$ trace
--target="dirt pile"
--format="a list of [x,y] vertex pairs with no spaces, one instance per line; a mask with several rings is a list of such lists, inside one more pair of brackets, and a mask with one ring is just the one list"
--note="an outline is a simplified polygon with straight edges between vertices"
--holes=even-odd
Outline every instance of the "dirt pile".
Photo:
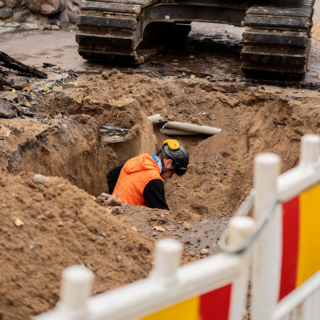
[[94,294],[102,292],[137,280],[146,277],[151,268],[153,242],[133,229],[127,224],[110,214],[110,210],[95,203],[93,197],[64,179],[55,177],[49,177],[51,183],[43,185],[33,179],[32,175],[27,174],[13,175],[2,173],[0,177],[0,217],[1,221],[0,240],[0,318],[6,320],[26,319],[30,316],[50,310],[58,300],[60,276],[65,267],[76,264],[83,264],[95,273]]

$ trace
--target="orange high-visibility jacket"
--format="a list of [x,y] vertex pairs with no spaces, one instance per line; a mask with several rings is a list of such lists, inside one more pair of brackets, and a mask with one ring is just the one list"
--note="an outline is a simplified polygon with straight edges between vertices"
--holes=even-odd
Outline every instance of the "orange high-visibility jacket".
[[121,171],[113,193],[114,194],[118,194],[123,204],[134,204],[148,207],[148,204],[144,198],[143,193],[146,186],[150,181],[156,179],[160,179],[163,181],[162,177],[160,175],[160,170],[156,162],[152,159],[150,155],[144,153],[139,156],[133,158],[127,161]]

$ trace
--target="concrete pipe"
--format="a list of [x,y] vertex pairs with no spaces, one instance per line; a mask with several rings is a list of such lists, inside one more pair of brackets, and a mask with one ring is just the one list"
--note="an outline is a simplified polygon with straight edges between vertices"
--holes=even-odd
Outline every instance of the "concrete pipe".
[[166,129],[160,129],[160,132],[163,134],[167,135],[171,136],[169,135],[174,135],[189,136],[198,135],[198,133],[194,133],[194,132],[180,130],[172,129],[168,129],[164,128]]
[[148,118],[153,124],[157,124],[159,121],[164,120],[160,115],[161,114],[156,114],[152,116],[149,116]]
[[172,121],[168,122],[161,128],[166,129],[173,129],[178,130],[191,132],[199,134],[213,135],[218,133],[221,132],[221,129],[207,126],[203,126],[192,124],[177,122],[170,122]]

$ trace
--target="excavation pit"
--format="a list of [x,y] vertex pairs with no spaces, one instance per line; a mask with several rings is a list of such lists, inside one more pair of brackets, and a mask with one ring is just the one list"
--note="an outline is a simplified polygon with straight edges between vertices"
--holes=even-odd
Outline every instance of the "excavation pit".
[[[200,249],[208,249],[211,254],[219,251],[219,238],[229,218],[233,215],[252,187],[253,158],[261,152],[275,152],[282,158],[282,173],[299,163],[299,148],[301,136],[310,133],[320,134],[319,109],[319,97],[293,97],[289,89],[279,92],[247,87],[240,83],[212,82],[197,79],[179,80],[174,78],[154,79],[137,75],[127,75],[114,71],[97,76],[79,77],[77,86],[65,88],[57,85],[49,95],[37,94],[38,103],[29,108],[36,116],[19,115],[10,119],[0,117],[0,167],[2,171],[0,183],[0,199],[2,228],[0,233],[1,279],[1,299],[0,311],[6,319],[19,319],[51,309],[58,299],[60,275],[64,267],[74,264],[84,264],[96,274],[94,294],[146,277],[151,268],[153,241],[165,237],[175,238],[184,244],[184,263],[200,259]],[[214,136],[175,137],[190,153],[190,163],[187,173],[181,178],[177,177],[165,182],[166,198],[171,211],[165,211],[134,206],[124,206],[122,215],[114,216],[108,208],[100,205],[93,198],[108,190],[106,176],[110,169],[143,152],[151,154],[160,148],[164,140],[171,138],[162,134],[157,126],[153,126],[147,117],[159,112],[164,119],[222,128],[221,132]],[[111,144],[104,142],[101,125],[115,126],[130,129],[122,142]],[[42,185],[32,180],[35,173],[48,176],[51,181],[49,185]],[[18,218],[25,224],[18,227],[15,222]],[[29,91],[18,93],[18,100]],[[165,232],[157,231],[156,227],[164,228]]]
[[[21,172],[34,172],[50,176],[59,176],[67,179],[73,184],[95,196],[108,191],[106,176],[110,169],[143,152],[152,154],[161,147],[163,141],[169,138],[176,138],[190,152],[190,164],[187,174],[181,178],[175,177],[165,183],[166,197],[171,210],[186,209],[193,214],[216,217],[230,217],[246,196],[252,187],[252,170],[254,156],[262,152],[275,152],[283,158],[282,172],[294,167],[298,162],[298,147],[301,136],[307,133],[317,133],[319,126],[317,121],[318,109],[317,105],[319,98],[298,98],[292,97],[284,91],[277,92],[247,87],[240,83],[217,82],[195,79],[178,80],[174,78],[154,79],[138,75],[129,75],[113,70],[98,76],[82,77],[78,79],[78,85],[64,89],[60,86],[56,86],[46,100],[32,108],[32,112],[39,114],[38,119],[1,119],[2,149],[0,164],[2,168],[14,174]],[[158,127],[151,124],[147,117],[157,113],[167,120],[217,127],[223,130],[215,136],[168,136],[161,134]],[[118,143],[106,143],[100,128],[104,125],[131,129]]]

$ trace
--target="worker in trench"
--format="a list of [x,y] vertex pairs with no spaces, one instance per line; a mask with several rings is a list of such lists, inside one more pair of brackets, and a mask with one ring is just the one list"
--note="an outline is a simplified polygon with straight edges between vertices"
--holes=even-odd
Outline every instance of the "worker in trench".
[[[189,162],[189,156],[187,151],[184,147],[180,145],[178,141],[169,139],[164,142],[162,148],[156,153],[151,156],[146,153],[140,155],[129,160],[123,165],[113,168],[107,175],[109,191],[110,194],[118,194],[123,204],[129,204],[169,210],[165,197],[164,186],[164,179],[171,178],[175,174],[182,176],[186,173]],[[105,193],[101,195],[108,197]]]

